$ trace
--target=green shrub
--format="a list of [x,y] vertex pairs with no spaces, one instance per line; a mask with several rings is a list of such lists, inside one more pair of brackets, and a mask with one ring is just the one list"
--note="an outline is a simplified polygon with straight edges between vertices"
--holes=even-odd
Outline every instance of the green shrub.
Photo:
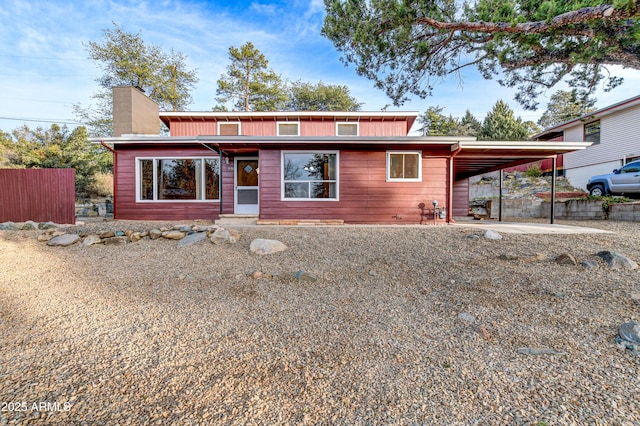
[[525,172],[525,176],[531,178],[537,178],[542,176],[542,171],[537,163],[529,167]]

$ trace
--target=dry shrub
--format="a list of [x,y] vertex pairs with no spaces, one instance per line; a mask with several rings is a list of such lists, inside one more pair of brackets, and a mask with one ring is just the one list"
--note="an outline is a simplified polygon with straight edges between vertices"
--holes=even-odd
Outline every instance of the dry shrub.
[[88,187],[88,192],[98,197],[113,197],[113,173],[106,173],[98,172],[93,176],[94,180]]

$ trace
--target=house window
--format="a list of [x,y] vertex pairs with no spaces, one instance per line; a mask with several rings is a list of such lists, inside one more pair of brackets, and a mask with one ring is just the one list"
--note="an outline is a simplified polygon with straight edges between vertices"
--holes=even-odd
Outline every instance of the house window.
[[338,200],[338,152],[282,152],[282,200]]
[[277,122],[277,136],[299,136],[299,122]]
[[233,136],[240,135],[240,123],[238,122],[229,123],[225,122],[226,123],[218,123],[218,134],[221,136]]
[[138,160],[137,174],[138,188],[137,200],[142,201],[194,201],[219,200],[220,163],[218,158],[143,158]]
[[584,124],[584,140],[587,142],[591,142],[594,144],[600,144],[600,120]]
[[401,152],[387,151],[387,181],[421,181],[422,179],[421,173],[422,169],[421,158],[422,156],[420,151],[408,152]]
[[359,132],[359,128],[358,123],[342,123],[338,122],[336,125],[336,132],[337,136],[358,136]]

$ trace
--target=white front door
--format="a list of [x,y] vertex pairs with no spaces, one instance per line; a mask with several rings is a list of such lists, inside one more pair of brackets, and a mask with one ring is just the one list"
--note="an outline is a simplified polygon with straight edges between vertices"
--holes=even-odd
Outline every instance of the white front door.
[[234,176],[235,193],[234,210],[235,214],[259,214],[259,195],[258,172],[258,157],[240,157],[234,159],[235,171]]

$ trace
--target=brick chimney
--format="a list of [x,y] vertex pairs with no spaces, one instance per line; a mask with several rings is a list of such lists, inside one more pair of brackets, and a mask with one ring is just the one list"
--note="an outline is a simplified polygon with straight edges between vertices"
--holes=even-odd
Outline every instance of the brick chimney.
[[160,131],[159,112],[159,105],[145,95],[141,89],[130,86],[113,87],[113,136],[116,137],[128,135],[158,135]]

